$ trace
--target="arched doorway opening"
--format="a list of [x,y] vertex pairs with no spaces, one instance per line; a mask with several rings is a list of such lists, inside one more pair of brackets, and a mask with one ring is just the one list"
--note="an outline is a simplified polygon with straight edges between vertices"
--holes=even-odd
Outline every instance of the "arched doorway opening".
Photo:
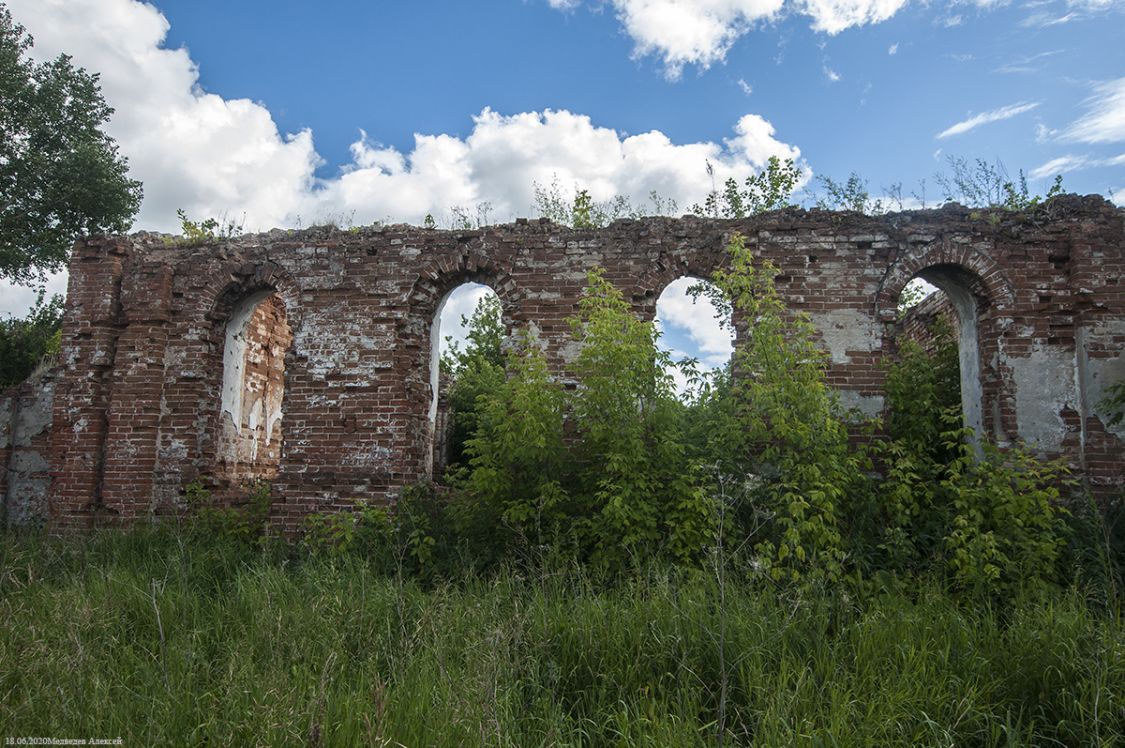
[[933,362],[927,377],[934,399],[933,406],[939,409],[960,403],[964,426],[970,429],[978,441],[984,436],[983,417],[982,370],[979,335],[981,307],[986,303],[979,281],[968,271],[958,265],[933,265],[918,271],[904,288],[898,300],[895,336],[900,355],[909,344],[920,348]]
[[[667,285],[658,297],[656,304],[655,322],[661,334],[658,344],[676,363],[686,359],[695,361],[694,369],[701,377],[712,377],[727,370],[733,354],[735,333],[730,310],[718,308],[712,299],[719,298],[718,290],[710,281],[690,276],[681,276]],[[673,367],[671,371],[680,398],[690,397],[699,382],[692,382],[688,373],[682,367]]]
[[465,444],[475,431],[478,415],[478,397],[503,383],[504,369],[502,347],[506,335],[499,296],[489,286],[473,282],[465,282],[452,289],[439,304],[431,328],[431,347],[429,425],[430,440],[428,474],[439,483],[448,470],[466,463]]

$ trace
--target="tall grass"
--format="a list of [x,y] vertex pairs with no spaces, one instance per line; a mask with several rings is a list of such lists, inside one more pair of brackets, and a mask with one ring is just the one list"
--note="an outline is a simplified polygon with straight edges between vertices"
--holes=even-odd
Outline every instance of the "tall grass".
[[[126,744],[259,745],[715,745],[719,694],[718,591],[712,577],[697,572],[654,569],[625,581],[595,582],[579,571],[540,575],[511,569],[484,579],[470,576],[426,588],[379,574],[359,559],[312,559],[285,548],[251,551],[166,527],[62,542],[8,535],[0,538],[0,736],[124,737]],[[1071,590],[999,610],[966,608],[932,584],[855,599],[842,591],[784,592],[734,581],[726,588],[727,743],[765,745],[1113,745],[1125,742],[1125,625]]]

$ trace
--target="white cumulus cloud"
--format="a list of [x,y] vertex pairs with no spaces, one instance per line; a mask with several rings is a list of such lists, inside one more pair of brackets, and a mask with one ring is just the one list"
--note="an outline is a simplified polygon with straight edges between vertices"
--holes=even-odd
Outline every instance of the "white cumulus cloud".
[[662,57],[668,75],[673,78],[680,76],[684,64],[693,64],[705,68],[724,59],[731,46],[757,22],[773,19],[782,11],[783,0],[612,0],[619,19],[634,42],[636,55],[656,54]]
[[675,328],[688,336],[698,350],[700,362],[705,367],[714,368],[726,365],[733,352],[733,330],[723,327],[719,320],[714,305],[706,298],[694,299],[688,293],[688,288],[699,281],[694,278],[683,277],[674,281],[666,287],[657,301],[656,320],[661,330],[667,334],[670,328]]
[[906,0],[801,0],[797,4],[798,10],[812,18],[814,30],[821,31],[830,34],[837,34],[851,27],[883,22],[893,16],[906,4]]
[[[763,167],[771,156],[799,159],[800,149],[779,139],[768,120],[749,113],[734,123],[731,136],[721,142],[675,143],[659,130],[626,136],[583,115],[563,110],[502,114],[486,108],[474,117],[469,135],[417,134],[409,150],[382,145],[361,131],[351,147],[351,161],[336,175],[322,179],[314,173],[321,162],[309,130],[282,134],[266,106],[247,99],[226,99],[201,89],[197,67],[186,50],[162,47],[170,24],[154,6],[132,0],[8,0],[12,15],[35,36],[34,54],[42,60],[66,51],[78,65],[101,75],[102,94],[116,111],[106,129],[129,159],[131,175],[144,183],[145,195],[136,228],[178,231],[177,208],[198,219],[224,216],[243,223],[247,231],[307,224],[321,217],[353,215],[357,223],[381,220],[420,222],[427,213],[444,216],[453,205],[471,210],[480,203],[491,203],[491,218],[502,221],[531,212],[534,183],[548,184],[556,177],[565,190],[581,184],[598,201],[622,194],[643,205],[652,190],[685,208],[704,197],[713,184],[705,166],[710,161],[718,184],[730,177],[742,179]],[[0,311],[24,312],[26,299],[9,289],[0,289]],[[741,4],[714,2],[716,8]]]
[[[704,69],[721,62],[736,41],[758,25],[776,20],[788,12],[809,16],[813,30],[833,35],[852,27],[881,22],[891,17],[906,4],[907,0],[791,0],[787,3],[783,0],[608,0],[624,29],[634,42],[634,54],[638,56],[654,55],[662,58],[666,74],[673,79],[678,78],[687,64]],[[569,12],[581,4],[581,0],[547,0],[551,7]]]
[[34,56],[48,59],[64,52],[72,55],[76,64],[100,75],[104,98],[116,111],[106,129],[129,159],[132,176],[145,183],[145,199],[136,224],[141,227],[168,230],[178,227],[175,212],[179,207],[196,216],[246,213],[259,226],[283,225],[290,213],[299,209],[301,193],[309,190],[318,161],[310,131],[283,136],[265,107],[246,99],[229,100],[207,93],[198,87],[198,70],[185,49],[171,50],[162,46],[170,24],[154,6],[130,0],[8,0],[9,9],[35,38]]
[[655,131],[624,137],[613,129],[595,125],[588,116],[561,110],[504,115],[487,108],[473,118],[474,126],[468,137],[416,135],[413,150],[408,154],[361,139],[352,145],[353,162],[338,179],[325,180],[310,197],[313,213],[330,209],[354,214],[362,222],[388,217],[417,222],[428,213],[439,215],[452,206],[470,207],[487,201],[493,217],[503,220],[530,212],[534,199],[534,184],[547,185],[557,180],[565,191],[579,184],[597,201],[623,195],[642,205],[652,191],[685,207],[701,199],[712,186],[705,165],[710,162],[720,183],[729,177],[742,178],[763,167],[770,157],[800,159],[800,150],[777,139],[772,124],[756,114],[745,115],[735,124],[733,136],[722,143],[709,142],[674,144],[665,134]]

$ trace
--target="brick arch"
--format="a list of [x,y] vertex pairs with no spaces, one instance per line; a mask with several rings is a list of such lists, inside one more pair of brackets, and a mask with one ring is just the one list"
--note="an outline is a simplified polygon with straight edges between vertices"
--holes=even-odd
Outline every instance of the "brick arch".
[[420,458],[417,468],[420,475],[431,476],[433,469],[433,448],[436,398],[438,342],[434,338],[442,305],[451,293],[465,283],[479,283],[490,288],[500,298],[502,319],[505,328],[511,329],[519,318],[524,295],[505,265],[485,250],[481,239],[461,246],[460,251],[432,259],[424,264],[409,287],[406,298],[407,313],[398,321],[396,368],[404,374],[404,394],[415,426],[405,440],[422,446],[411,451]]
[[[1003,320],[1016,303],[1012,282],[994,260],[966,244],[952,248],[945,240],[926,245],[899,258],[887,272],[876,296],[876,318],[886,323],[896,321],[898,301],[905,286],[915,277],[922,277],[940,288],[951,302],[958,320],[958,345],[963,417],[966,425],[980,438],[987,437],[986,414],[1006,387],[1003,375],[993,369],[990,361],[1006,326]],[[892,327],[887,324],[887,336],[893,336]]]
[[955,247],[943,240],[908,250],[891,265],[881,282],[875,305],[876,318],[884,322],[894,322],[897,315],[897,305],[902,292],[910,281],[928,269],[938,267],[951,269],[959,275],[958,280],[981,301],[990,306],[993,310],[1002,314],[1013,307],[1015,300],[1014,286],[1001,267],[989,256],[967,244]]
[[725,251],[726,241],[722,241],[717,248],[683,252],[664,252],[650,269],[643,274],[632,289],[623,289],[631,298],[632,302],[645,319],[654,318],[657,301],[669,284],[683,277],[689,277],[710,281],[715,271],[729,267],[729,257]]
[[213,323],[226,323],[232,312],[244,299],[263,291],[272,291],[278,294],[285,306],[286,317],[290,327],[295,329],[300,318],[299,291],[297,283],[282,267],[272,262],[256,263],[224,264],[211,273],[203,288],[216,289],[209,299],[204,299],[204,306],[208,309],[207,318]]
[[500,299],[504,317],[509,320],[518,309],[523,299],[520,289],[506,268],[482,249],[479,245],[453,255],[432,259],[421,267],[407,293],[407,301],[411,317],[432,318],[448,294],[463,284],[473,282],[490,287]]

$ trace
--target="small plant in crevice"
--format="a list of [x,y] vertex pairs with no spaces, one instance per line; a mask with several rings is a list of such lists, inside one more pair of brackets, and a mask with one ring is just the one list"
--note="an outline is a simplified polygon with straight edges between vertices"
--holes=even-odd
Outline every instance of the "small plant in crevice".
[[181,223],[181,236],[166,239],[165,243],[172,246],[192,246],[218,240],[223,241],[234,239],[242,235],[246,217],[244,213],[240,220],[230,219],[224,214],[221,219],[211,217],[198,221],[191,220],[183,209],[178,209],[176,213]]
[[771,156],[762,170],[747,177],[741,185],[732,177],[727,179],[720,190],[714,183],[714,166],[706,161],[707,174],[712,178],[712,188],[702,204],[694,204],[690,209],[692,214],[702,217],[737,219],[769,211],[779,210],[789,206],[791,196],[801,182],[802,171],[791,158],[783,160],[775,156]]

